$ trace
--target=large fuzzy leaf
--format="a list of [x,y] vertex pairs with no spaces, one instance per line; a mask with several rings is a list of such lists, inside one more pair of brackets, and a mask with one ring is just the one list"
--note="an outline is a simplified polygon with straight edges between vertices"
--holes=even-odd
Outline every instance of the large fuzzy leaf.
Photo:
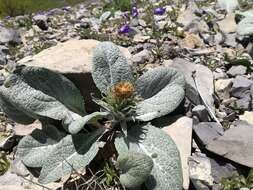
[[18,123],[26,124],[30,124],[34,122],[35,120],[34,118],[30,117],[25,113],[20,110],[19,110],[13,105],[9,102],[8,97],[3,96],[2,92],[1,94],[0,92],[0,103],[2,111],[7,114],[9,118],[10,118]]
[[[142,126],[133,126],[128,132],[128,137],[124,141],[129,143],[129,150],[135,152],[144,153],[151,157],[153,160],[154,165],[151,174],[146,182],[147,188],[150,190],[160,190],[164,189],[169,190],[182,190],[182,171],[181,166],[180,155],[178,150],[173,140],[165,133],[160,129],[149,124]],[[124,137],[121,137],[122,142]]]
[[57,180],[64,176],[71,174],[71,173],[85,168],[93,159],[96,155],[99,149],[99,144],[97,140],[101,135],[104,130],[100,129],[92,133],[72,135],[74,136],[69,135],[62,139],[54,148],[50,153],[45,163],[42,168],[39,178],[39,183],[49,183]]
[[106,94],[107,93],[109,88],[114,85],[122,81],[131,81],[133,80],[133,76],[131,68],[127,61],[127,60],[122,54],[119,48],[114,44],[110,42],[101,42],[95,49],[93,55],[93,59],[92,76],[94,81],[96,85],[100,90],[102,92]]
[[96,124],[98,120],[102,119],[108,116],[109,113],[107,112],[94,112],[94,113],[87,115],[70,123],[67,127],[67,131],[68,131],[72,134],[76,134],[83,129],[86,124]]
[[99,149],[99,146],[97,140],[101,135],[105,129],[100,129],[95,131],[91,133],[80,134],[74,135],[67,135],[65,136],[61,133],[54,127],[48,126],[42,130],[36,130],[30,135],[23,138],[18,146],[18,155],[22,160],[26,166],[33,167],[42,167],[42,169],[39,178],[39,183],[49,183],[57,180],[64,176],[68,175],[75,171],[85,168],[96,155]]
[[18,145],[17,153],[17,157],[21,158],[24,164],[29,167],[42,167],[45,162],[50,154],[51,152],[57,144],[65,135],[65,134],[57,130],[57,128],[51,125],[46,124],[48,125],[43,125],[43,130],[35,129],[31,134],[26,136],[22,138]]
[[151,171],[153,167],[153,162],[151,158],[145,154],[133,152],[127,152],[127,154],[119,155],[119,156],[117,160],[117,164],[121,172],[120,179],[121,184],[125,187],[128,188],[134,188],[139,186],[144,183],[150,174]]
[[184,88],[185,84],[184,76],[175,69],[167,67],[159,67],[149,71],[143,75],[138,79],[136,84],[138,93],[144,100],[140,102],[137,106],[137,119],[145,121],[149,121],[156,118],[163,116],[170,113],[176,109],[183,99],[185,94]]
[[241,20],[237,26],[237,33],[242,36],[249,36],[253,35],[253,17],[251,16],[247,16],[249,17],[245,17],[242,21]]
[[[83,99],[78,89],[74,85],[74,84],[62,75],[44,68],[34,67],[30,67],[20,66],[7,78],[3,86],[0,87],[0,96],[1,100],[0,102],[3,109],[12,119],[16,121],[24,124],[31,123],[32,119],[28,122],[30,118],[36,119],[46,117],[58,120],[62,120],[63,118],[70,117],[72,112],[78,113],[83,115],[85,113]],[[24,122],[19,118],[25,116]],[[16,113],[10,113],[13,109]]]
[[243,11],[245,12],[240,12],[240,11],[235,14],[241,15],[245,17],[252,17],[253,19],[253,10],[251,9],[252,10]]

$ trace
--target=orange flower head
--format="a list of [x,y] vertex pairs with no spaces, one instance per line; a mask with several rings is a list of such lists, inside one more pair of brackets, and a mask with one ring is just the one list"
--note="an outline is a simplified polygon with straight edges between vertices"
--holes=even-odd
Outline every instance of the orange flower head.
[[130,98],[134,93],[135,89],[132,83],[130,82],[121,82],[119,83],[112,88],[112,91],[115,97],[122,99]]

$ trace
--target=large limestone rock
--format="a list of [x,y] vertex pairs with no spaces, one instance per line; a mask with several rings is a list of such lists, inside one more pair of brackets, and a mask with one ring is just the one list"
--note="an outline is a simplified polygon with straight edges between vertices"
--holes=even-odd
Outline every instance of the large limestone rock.
[[[91,100],[90,94],[93,93],[99,95],[99,93],[93,82],[91,75],[92,63],[92,54],[94,49],[99,43],[99,41],[93,40],[76,40],[74,39],[57,45],[48,49],[44,50],[38,54],[34,56],[30,56],[24,58],[17,63],[22,64],[29,66],[35,66],[47,68],[61,73],[71,80],[80,90],[82,94],[85,98],[86,108],[87,111],[94,111],[90,108],[94,108],[94,104]],[[127,57],[130,62],[131,55],[127,49],[120,47],[123,54]]]
[[225,132],[223,136],[219,137],[208,144],[206,148],[210,151],[222,156],[235,162],[249,167],[252,168],[253,166],[253,151],[252,153],[253,147],[253,128],[250,126],[239,126],[230,129]]
[[[177,69],[184,74],[186,81],[186,95],[193,103],[197,105],[202,104],[202,99],[201,101],[199,94],[203,99],[203,100],[208,107],[213,113],[215,110],[214,101],[213,97],[214,91],[214,78],[211,70],[207,67],[203,65],[197,64],[195,64],[184,59],[178,58],[176,58],[171,62],[167,60],[164,61],[164,65],[167,65],[173,67]],[[193,77],[194,75],[195,79]]]
[[182,117],[178,119],[175,122],[168,126],[163,128],[164,131],[173,139],[177,146],[179,150],[181,159],[183,174],[183,187],[184,189],[188,189],[190,183],[188,159],[191,155],[191,151],[192,145],[191,147],[192,136],[192,132],[193,120],[190,118],[186,117]]

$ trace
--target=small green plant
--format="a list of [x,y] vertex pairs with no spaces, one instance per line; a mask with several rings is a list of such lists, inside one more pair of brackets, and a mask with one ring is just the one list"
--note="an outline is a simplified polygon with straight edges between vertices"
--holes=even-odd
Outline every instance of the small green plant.
[[6,156],[7,155],[1,152],[0,153],[0,177],[2,175],[9,169],[10,165],[10,164]]
[[223,178],[221,182],[221,186],[222,185],[224,190],[239,190],[241,188],[248,188],[252,189],[253,187],[253,169],[251,169],[247,177],[245,178],[243,175],[235,176],[228,178]]
[[[107,157],[104,161],[113,160],[104,168],[107,178],[107,185],[117,183],[122,184],[124,188],[135,188],[145,183],[148,189],[158,190],[172,188],[176,190],[182,190],[182,174],[179,153],[175,144],[171,138],[160,129],[150,124],[152,120],[166,115],[176,109],[184,97],[184,89],[185,83],[184,76],[175,69],[167,67],[159,67],[149,71],[136,79],[129,64],[116,45],[110,42],[102,42],[94,50],[93,56],[92,77],[97,87],[102,92],[102,98],[92,98],[100,107],[100,112],[86,113],[83,99],[79,91],[72,82],[60,74],[44,68],[19,66],[13,71],[0,88],[0,101],[1,107],[6,114],[16,122],[24,124],[32,124],[37,118],[42,124],[42,130],[37,129],[20,141],[17,151],[17,155],[27,167],[41,168],[38,181],[45,184],[55,181],[75,171],[82,170],[103,153],[102,149],[106,149]],[[57,120],[59,125],[54,125]]]
[[0,0],[0,16],[15,16],[27,14],[30,14],[34,12],[51,9],[57,7],[59,7],[67,5],[73,5],[81,2],[85,0],[54,0],[56,1],[48,0]]
[[131,10],[132,2],[131,0],[110,0],[110,2],[105,2],[104,5],[105,3],[104,8],[104,10],[108,10],[114,12],[119,10],[124,11],[129,11]]

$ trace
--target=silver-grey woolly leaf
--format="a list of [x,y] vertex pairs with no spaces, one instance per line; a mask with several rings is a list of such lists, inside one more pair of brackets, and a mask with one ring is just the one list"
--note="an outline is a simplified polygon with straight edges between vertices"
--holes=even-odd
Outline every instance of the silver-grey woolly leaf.
[[123,136],[117,136],[115,139],[114,144],[118,154],[121,155],[127,154],[129,150],[129,148],[127,143],[127,139],[123,138]]
[[[72,82],[62,75],[44,68],[34,67],[26,67],[22,66],[17,68],[7,79],[4,85],[0,87],[0,98],[6,103],[1,106],[6,107],[2,109],[8,111],[14,107],[22,113],[28,116],[27,117],[36,119],[46,117],[58,120],[62,120],[72,111],[83,115],[85,112],[84,106],[83,99],[79,91]],[[12,119],[18,122],[21,119],[12,117]]]
[[0,106],[3,112],[7,114],[9,118],[19,123],[26,125],[33,123],[35,120],[34,118],[30,117],[25,113],[20,110],[19,110],[8,101],[8,97],[7,100],[0,92]]
[[102,92],[106,94],[107,93],[109,88],[114,85],[122,81],[131,81],[133,80],[133,76],[131,68],[127,61],[127,60],[123,55],[120,50],[116,45],[111,42],[101,42],[95,49],[93,55],[93,59],[92,76],[94,81],[96,85],[100,90]]
[[66,126],[68,132],[70,132],[72,134],[76,134],[83,129],[86,124],[96,124],[97,121],[104,118],[108,116],[109,113],[107,112],[94,112],[94,113],[87,115],[76,120],[71,123],[69,124],[71,125]]
[[51,125],[47,124],[48,125],[43,125],[43,130],[35,129],[31,134],[26,136],[22,138],[18,145],[17,154],[18,157],[21,158],[24,164],[29,167],[42,167],[49,155],[56,145],[65,135],[65,134],[57,130],[57,128]]
[[158,67],[147,72],[138,79],[136,83],[137,91],[138,93],[144,100],[137,104],[137,112],[136,110],[138,116],[136,118],[143,121],[149,121],[156,118],[163,116],[170,113],[176,109],[184,98],[185,94],[184,88],[185,86],[185,80],[183,75],[174,68],[166,67]]
[[91,133],[72,135],[68,135],[56,144],[53,149],[49,154],[46,161],[43,165],[39,178],[39,182],[44,184],[52,182],[57,180],[64,176],[71,174],[71,173],[85,168],[93,159],[96,155],[99,149],[99,144],[97,140],[101,135],[104,131],[104,129],[100,129]]
[[148,156],[144,154],[135,152],[127,152],[127,154],[119,155],[117,161],[117,166],[118,166],[121,173],[120,176],[120,181],[123,186],[127,188],[135,188],[139,186],[144,183],[149,176],[151,171],[153,167],[153,163],[152,159]]
[[241,20],[237,26],[237,33],[242,36],[249,36],[253,35],[253,18],[252,16],[248,16]]
[[146,182],[146,185],[149,190],[181,190],[183,181],[182,180],[182,171],[181,166],[180,155],[178,150],[173,140],[164,132],[160,129],[149,124],[142,126],[132,126],[128,132],[129,150],[132,151],[146,154],[152,158],[154,165],[153,169],[150,176]]

